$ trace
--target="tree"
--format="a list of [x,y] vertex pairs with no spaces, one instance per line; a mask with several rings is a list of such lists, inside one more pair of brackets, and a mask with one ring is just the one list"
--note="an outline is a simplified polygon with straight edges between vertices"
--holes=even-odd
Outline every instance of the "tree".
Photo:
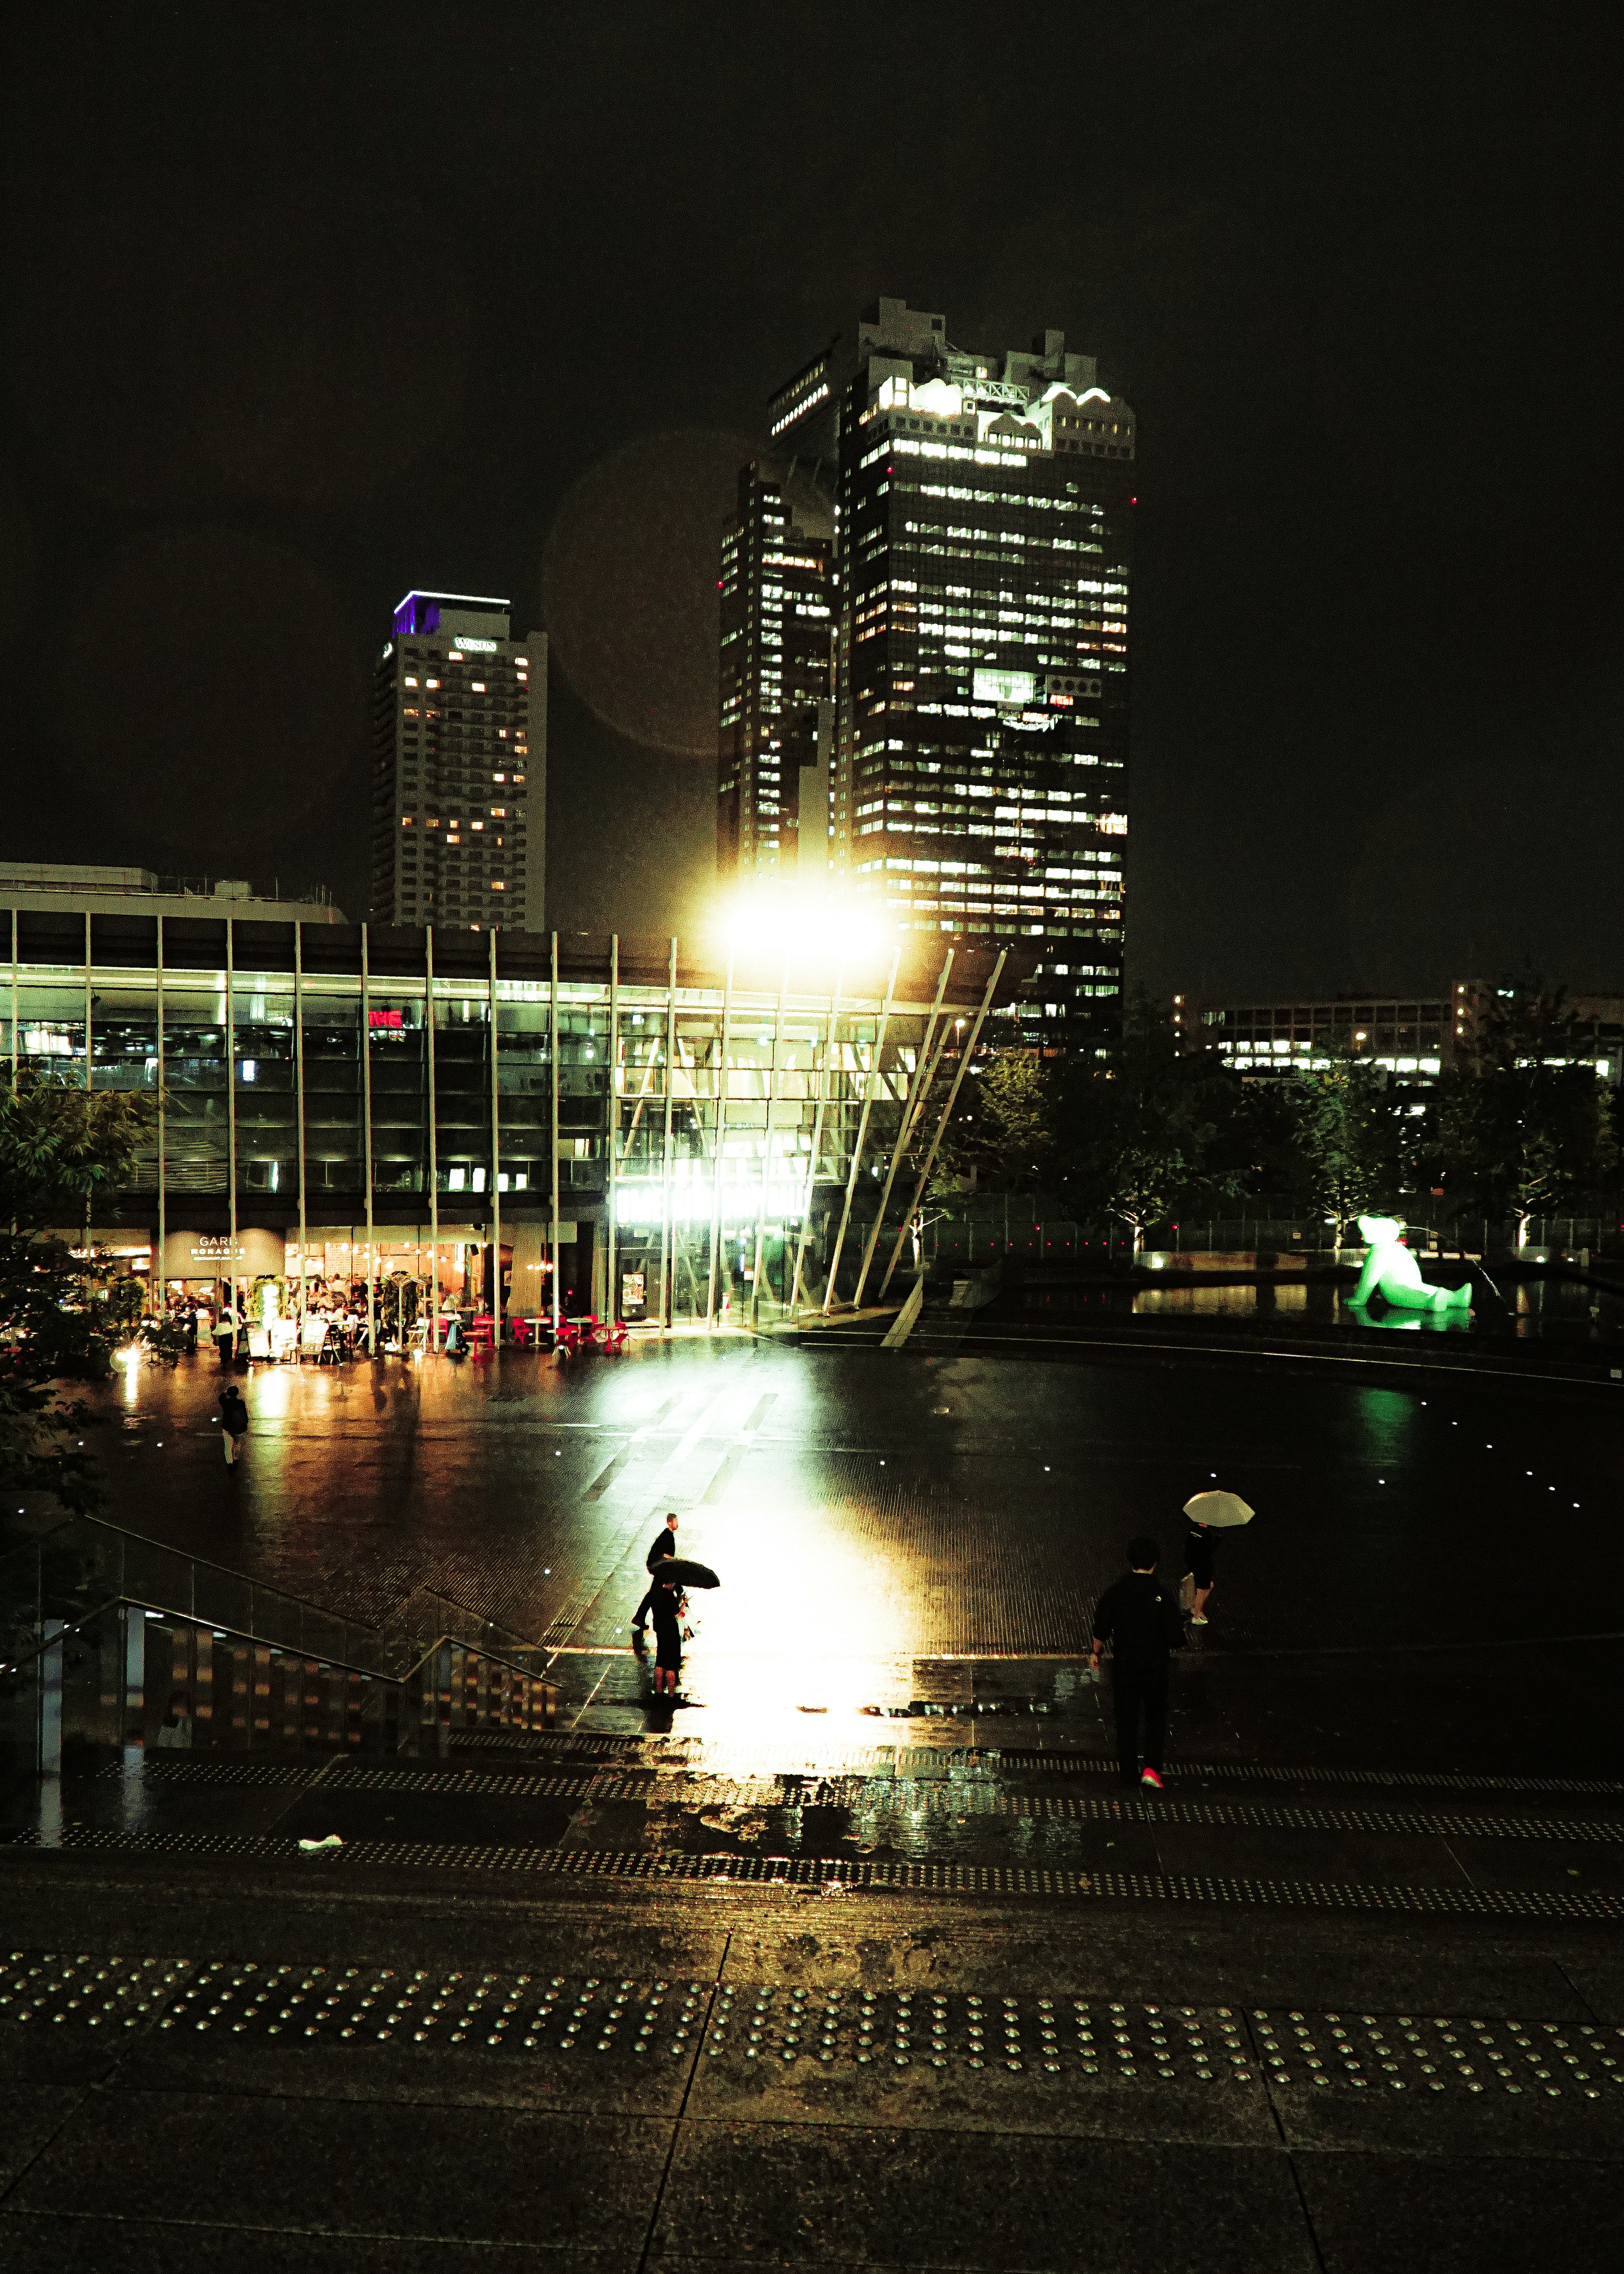
[[1101,1058],[1077,1055],[1059,1062],[1056,1152],[1062,1187],[1082,1210],[1112,1215],[1130,1229],[1135,1254],[1141,1253],[1147,1231],[1183,1204],[1226,1197],[1241,1188],[1241,1174],[1219,1160],[1219,1139],[1235,1109],[1236,1079],[1199,1058],[1181,1056],[1166,1017],[1142,995],[1130,1008],[1123,1036]]
[[997,1053],[981,1071],[966,1078],[952,1119],[944,1133],[931,1184],[931,1197],[947,1201],[969,1188],[1002,1192],[1026,1191],[1041,1185],[1055,1155],[1056,1093],[1052,1071],[1034,1051],[1011,1048]]
[[61,1395],[64,1382],[101,1380],[109,1368],[109,1343],[90,1297],[87,1264],[76,1261],[64,1241],[46,1236],[53,1224],[85,1223],[96,1203],[121,1188],[150,1124],[154,1107],[147,1097],[122,1092],[86,1093],[45,1075],[25,1072],[14,1090],[0,1095],[0,1223],[11,1227],[0,1234],[0,1484],[49,1491],[71,1510],[97,1506],[102,1496],[89,1457],[75,1442],[86,1419],[83,1405]]
[[1361,1212],[1390,1209],[1397,1196],[1402,1165],[1402,1128],[1383,1069],[1333,1042],[1325,1065],[1293,1072],[1287,1094],[1293,1133],[1297,1185],[1312,1209],[1335,1224],[1334,1252],[1339,1255],[1348,1224]]
[[1447,1177],[1455,1193],[1492,1216],[1510,1216],[1516,1221],[1515,1246],[1525,1246],[1530,1216],[1560,1211],[1589,1198],[1605,1186],[1619,1163],[1619,1147],[1609,1088],[1588,1064],[1549,1065],[1514,1061],[1490,1065],[1476,1074],[1454,1075],[1443,1087],[1439,1112],[1440,1141]]

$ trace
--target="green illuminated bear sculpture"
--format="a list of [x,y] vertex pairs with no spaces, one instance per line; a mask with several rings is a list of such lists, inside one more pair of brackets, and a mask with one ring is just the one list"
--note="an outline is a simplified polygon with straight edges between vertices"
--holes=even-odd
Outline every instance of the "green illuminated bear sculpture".
[[1380,1293],[1388,1304],[1400,1308],[1425,1311],[1470,1310],[1471,1295],[1470,1285],[1452,1290],[1430,1285],[1423,1280],[1415,1258],[1399,1239],[1404,1228],[1402,1221],[1361,1215],[1357,1220],[1360,1231],[1367,1244],[1367,1253],[1351,1303],[1363,1306],[1373,1292]]

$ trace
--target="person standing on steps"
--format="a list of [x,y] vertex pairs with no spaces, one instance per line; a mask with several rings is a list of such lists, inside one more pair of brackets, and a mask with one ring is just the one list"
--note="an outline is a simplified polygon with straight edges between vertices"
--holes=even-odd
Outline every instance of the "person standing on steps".
[[1186,1553],[1192,1589],[1191,1608],[1192,1625],[1204,1627],[1208,1623],[1205,1609],[1214,1583],[1214,1557],[1219,1539],[1211,1527],[1191,1517],[1187,1519]]
[[650,1585],[635,1612],[632,1625],[635,1648],[645,1633],[645,1623],[655,1602],[658,1564],[676,1554],[679,1518],[674,1511],[665,1517],[664,1527],[655,1535],[645,1557],[645,1568],[650,1576]]
[[237,1465],[241,1440],[249,1429],[249,1415],[240,1390],[234,1382],[227,1385],[221,1397],[221,1422],[226,1465],[233,1467]]
[[[1112,1690],[1121,1782],[1162,1790],[1170,1654],[1184,1640],[1183,1619],[1176,1600],[1155,1578],[1159,1551],[1156,1541],[1140,1534],[1128,1543],[1129,1572],[1104,1592],[1095,1608],[1089,1666],[1097,1674],[1103,1645],[1109,1641],[1112,1650]],[[1140,1742],[1141,1721],[1143,1724],[1142,1766]]]
[[656,1641],[655,1690],[675,1697],[681,1664],[681,1633],[679,1591],[673,1580],[661,1578],[656,1569],[650,1591]]

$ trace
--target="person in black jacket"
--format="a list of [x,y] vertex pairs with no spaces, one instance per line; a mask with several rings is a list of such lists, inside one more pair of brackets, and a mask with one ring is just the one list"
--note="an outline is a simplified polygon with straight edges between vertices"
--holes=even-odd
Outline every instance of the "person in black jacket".
[[[1121,1782],[1161,1789],[1168,1700],[1169,1653],[1184,1642],[1183,1619],[1175,1597],[1160,1585],[1154,1574],[1160,1553],[1155,1540],[1139,1535],[1128,1543],[1129,1573],[1105,1591],[1095,1608],[1090,1665],[1097,1674],[1102,1646],[1109,1641],[1112,1647],[1112,1686]],[[1144,1740],[1142,1768],[1139,1740],[1142,1718]]]
[[650,1589],[657,1645],[655,1678],[655,1692],[675,1696],[681,1664],[680,1597],[675,1583],[662,1578],[657,1564]]
[[655,1535],[645,1557],[645,1568],[650,1575],[650,1587],[635,1610],[632,1625],[634,1645],[646,1634],[645,1623],[654,1605],[657,1567],[663,1561],[676,1555],[679,1518],[674,1511],[667,1514],[663,1529]]
[[225,1461],[228,1465],[235,1466],[237,1461],[241,1440],[249,1429],[249,1414],[240,1391],[235,1383],[229,1383],[221,1396],[221,1421]]

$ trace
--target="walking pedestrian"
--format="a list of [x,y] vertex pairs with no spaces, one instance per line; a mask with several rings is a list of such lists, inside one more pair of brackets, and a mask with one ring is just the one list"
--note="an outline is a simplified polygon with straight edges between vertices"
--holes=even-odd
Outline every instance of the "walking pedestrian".
[[249,1415],[241,1392],[234,1383],[229,1383],[222,1393],[220,1415],[226,1465],[234,1467],[237,1461],[241,1441],[249,1429]]
[[[1156,1541],[1140,1534],[1128,1543],[1129,1572],[1104,1592],[1095,1608],[1089,1665],[1097,1674],[1103,1645],[1109,1641],[1112,1651],[1112,1690],[1121,1782],[1162,1790],[1170,1652],[1183,1642],[1183,1621],[1177,1602],[1155,1578],[1159,1551]],[[1143,1724],[1142,1766],[1140,1737]]]
[[222,1303],[214,1317],[214,1330],[220,1366],[223,1369],[230,1367],[234,1360],[238,1316],[233,1299],[228,1295]]
[[681,1634],[679,1592],[673,1580],[660,1579],[657,1575],[650,1592],[652,1598],[652,1615],[656,1638],[655,1691],[675,1696],[681,1663]]
[[1214,1557],[1219,1539],[1210,1525],[1192,1517],[1187,1519],[1186,1551],[1187,1565],[1192,1582],[1191,1618],[1192,1625],[1203,1627],[1209,1623],[1205,1608],[1214,1582]]
[[645,1622],[654,1604],[657,1567],[663,1561],[676,1555],[679,1518],[674,1511],[665,1517],[664,1526],[655,1536],[645,1555],[645,1569],[650,1575],[650,1585],[636,1609],[632,1624],[634,1645],[645,1635]]

